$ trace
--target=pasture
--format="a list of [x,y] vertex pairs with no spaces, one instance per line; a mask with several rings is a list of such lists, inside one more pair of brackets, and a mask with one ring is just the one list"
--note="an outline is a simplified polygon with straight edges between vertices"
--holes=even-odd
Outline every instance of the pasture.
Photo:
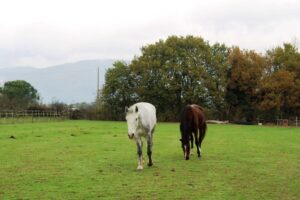
[[[202,146],[202,158],[198,160],[195,148],[192,150],[193,154],[188,161],[184,160],[179,140],[179,123],[158,123],[154,137],[153,156],[154,166],[150,168],[145,165],[144,170],[140,172],[136,170],[137,162],[136,147],[135,142],[127,138],[127,127],[125,122],[73,121],[63,121],[65,122],[31,123],[0,125],[0,199],[145,199],[300,199],[300,129],[256,126],[220,125],[208,125],[208,131]],[[143,153],[146,162],[146,145],[144,141]]]

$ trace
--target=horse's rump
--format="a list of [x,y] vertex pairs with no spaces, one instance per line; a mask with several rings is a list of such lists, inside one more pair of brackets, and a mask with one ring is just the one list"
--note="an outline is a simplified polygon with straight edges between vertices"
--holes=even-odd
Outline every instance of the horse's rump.
[[196,108],[204,112],[204,108],[196,104],[192,104],[191,107]]
[[204,109],[201,106],[194,104],[190,105],[188,105],[184,107],[181,113],[180,120],[180,125],[181,137],[182,145],[184,152],[185,153],[187,149],[186,159],[188,159],[189,151],[189,143],[190,139],[193,140],[193,134],[192,136],[193,132],[195,136],[195,141],[197,148],[198,157],[200,157],[200,149],[203,138],[204,139],[206,132],[207,127],[204,112],[203,113]]

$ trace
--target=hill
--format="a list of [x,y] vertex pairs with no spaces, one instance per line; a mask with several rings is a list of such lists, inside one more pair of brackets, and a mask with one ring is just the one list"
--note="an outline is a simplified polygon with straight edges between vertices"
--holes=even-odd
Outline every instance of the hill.
[[95,100],[97,87],[97,68],[99,67],[100,76],[99,77],[100,86],[104,85],[105,77],[105,73],[108,68],[111,67],[115,60],[85,60],[82,61],[53,66],[45,68],[22,67],[8,68],[0,68],[0,81],[2,85],[5,81],[16,80],[25,80],[34,86],[38,91],[44,103],[48,103],[54,101],[58,101],[68,103],[87,102],[91,102]]

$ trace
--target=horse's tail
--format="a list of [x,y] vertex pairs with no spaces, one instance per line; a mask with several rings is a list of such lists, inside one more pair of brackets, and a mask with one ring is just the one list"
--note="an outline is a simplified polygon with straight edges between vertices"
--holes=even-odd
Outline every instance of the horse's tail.
[[204,122],[203,133],[203,140],[205,136],[207,131],[207,124],[208,123]]
[[180,117],[180,128],[182,139],[186,140],[184,141],[189,141],[189,134],[191,129],[192,123],[191,117],[192,119],[192,108],[189,104],[182,109]]
[[204,120],[204,123],[202,127],[200,128],[202,129],[200,137],[200,144],[201,144],[206,134],[207,130],[207,124]]

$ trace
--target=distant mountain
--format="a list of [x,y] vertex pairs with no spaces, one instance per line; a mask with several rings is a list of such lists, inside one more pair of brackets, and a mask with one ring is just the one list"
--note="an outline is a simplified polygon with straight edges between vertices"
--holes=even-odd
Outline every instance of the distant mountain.
[[24,80],[30,83],[33,87],[37,89],[44,103],[49,103],[55,100],[67,103],[90,102],[95,101],[97,90],[97,69],[99,66],[100,77],[99,75],[100,88],[104,83],[106,70],[111,67],[116,60],[85,60],[74,63],[70,63],[44,68],[40,69],[31,67],[1,68],[0,69],[0,83],[2,84],[7,81],[14,80]]

